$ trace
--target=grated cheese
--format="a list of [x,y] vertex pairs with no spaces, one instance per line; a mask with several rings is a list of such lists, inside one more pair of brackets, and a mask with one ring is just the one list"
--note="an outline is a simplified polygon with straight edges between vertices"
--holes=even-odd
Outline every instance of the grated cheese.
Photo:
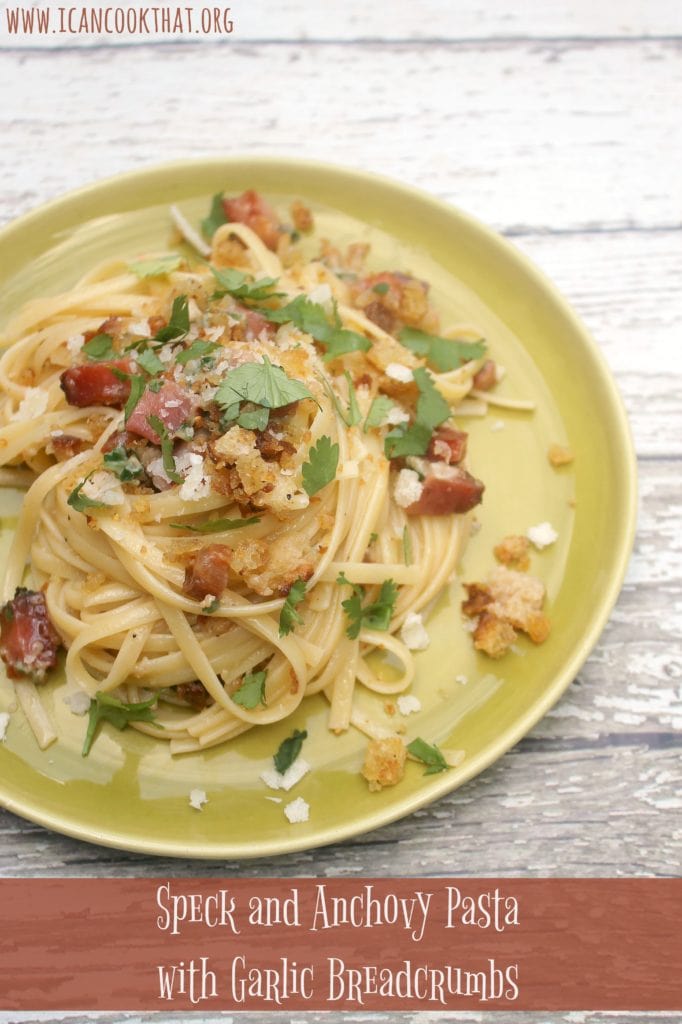
[[555,542],[558,537],[558,533],[549,522],[543,522],[535,526],[530,527],[527,531],[526,535],[538,550],[541,550]]
[[46,411],[48,403],[48,393],[40,387],[28,388],[24,397],[19,404],[18,408],[11,417],[11,421],[27,422],[39,417]]
[[397,363],[389,363],[385,369],[385,375],[390,378],[402,383],[410,383],[413,379],[413,373],[411,369],[403,364]]
[[430,638],[423,624],[422,616],[419,613],[409,612],[402,626],[400,634],[402,640],[410,650],[424,650],[430,645]]
[[284,807],[284,812],[290,823],[302,823],[309,821],[309,804],[300,797]]
[[405,716],[420,711],[422,707],[421,703],[417,697],[408,694],[407,695],[398,696],[397,703],[400,714]]
[[124,504],[125,498],[119,480],[110,472],[101,470],[94,473],[86,481],[81,489],[81,493],[92,500],[100,501],[107,505],[116,506]]
[[90,708],[91,700],[90,696],[85,692],[81,690],[77,690],[64,696],[63,701],[69,707],[73,714],[81,716],[87,714]]
[[189,453],[189,458],[190,466],[189,471],[180,489],[179,495],[182,500],[191,501],[197,501],[209,496],[210,492],[210,481],[207,473],[205,473],[204,460],[201,455],[194,453]]
[[196,788],[190,791],[189,798],[189,802],[191,807],[197,810],[202,810],[202,806],[208,802],[208,799],[204,790]]
[[302,758],[298,757],[292,764],[282,775],[274,768],[268,769],[261,773],[260,778],[268,787],[274,790],[283,790],[288,791],[302,779],[311,769],[310,764]]
[[406,508],[421,498],[423,487],[418,474],[414,470],[406,469],[402,469],[399,473],[394,488],[394,498],[397,504],[402,508]]

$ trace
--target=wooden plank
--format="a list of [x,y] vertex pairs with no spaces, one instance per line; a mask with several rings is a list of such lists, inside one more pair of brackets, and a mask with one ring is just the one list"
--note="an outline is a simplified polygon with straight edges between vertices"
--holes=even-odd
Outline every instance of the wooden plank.
[[[486,3],[474,0],[453,4],[447,0],[424,0],[419,4],[396,4],[386,0],[377,0],[369,6],[360,0],[347,0],[342,4],[320,4],[312,0],[283,0],[276,4],[254,0],[247,4],[232,4],[229,17],[235,27],[224,38],[236,41],[298,41],[305,43],[329,40],[355,42],[365,40],[455,40],[589,38],[640,38],[682,34],[682,17],[676,0],[624,0],[617,4],[595,4],[588,0],[574,0],[570,3],[537,4],[537,0],[520,0],[512,5],[505,0]],[[45,35],[22,33],[19,37],[3,32],[5,46],[45,47],[131,44],[169,39],[149,15],[147,21],[120,35],[93,34],[53,35],[50,29]],[[191,26],[183,22],[184,31],[180,38],[196,42],[195,29],[203,30],[198,5]],[[130,0],[124,7],[136,9],[153,7],[145,0]],[[166,7],[184,12],[187,5],[179,0],[171,0]],[[55,11],[61,4],[61,0],[41,4]],[[16,7],[10,0],[2,0],[0,10]],[[1,24],[8,29],[4,16]]]
[[502,230],[668,228],[679,226],[679,168],[682,164],[682,122],[674,115],[671,99],[682,83],[682,68],[676,43],[649,42],[637,44],[492,44],[488,46],[338,46],[178,47],[50,53],[5,53],[0,70],[0,91],[13,99],[0,110],[0,132],[6,154],[0,216],[4,221],[71,187],[137,166],[181,158],[237,152],[292,155],[330,161],[390,174],[455,202]]

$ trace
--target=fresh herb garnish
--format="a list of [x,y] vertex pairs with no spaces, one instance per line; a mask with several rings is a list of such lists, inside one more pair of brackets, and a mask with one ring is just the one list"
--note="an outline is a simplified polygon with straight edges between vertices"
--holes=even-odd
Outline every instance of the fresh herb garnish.
[[184,365],[193,360],[203,359],[222,347],[218,344],[201,339],[197,339],[191,343],[189,347],[178,354],[175,358],[177,364]]
[[201,221],[201,229],[205,237],[210,241],[219,227],[227,222],[227,217],[225,213],[223,202],[223,193],[217,193],[212,198],[210,210],[208,216]]
[[164,276],[178,269],[182,261],[182,257],[177,254],[169,254],[157,258],[132,262],[129,266],[129,269],[142,279],[147,277]]
[[173,302],[170,319],[167,325],[159,330],[156,335],[156,340],[165,343],[185,336],[189,330],[190,325],[188,303],[187,295],[180,295],[175,298]]
[[218,299],[228,294],[242,301],[249,302],[261,301],[282,296],[284,293],[273,292],[273,288],[277,283],[277,278],[266,277],[255,281],[249,279],[249,275],[233,268],[221,269],[210,267],[219,287],[211,298]]
[[449,406],[436,387],[430,374],[424,367],[413,370],[413,377],[420,391],[416,412],[416,421],[412,425],[400,424],[386,435],[384,447],[387,458],[397,458],[411,455],[420,456],[427,452],[433,430],[452,415]]
[[372,287],[372,291],[380,295],[384,295],[388,293],[389,289],[389,284],[386,282],[379,282]]
[[[262,363],[244,363],[227,373],[216,394],[215,400],[221,408],[227,410],[243,401],[249,401],[269,409],[279,408],[299,400],[314,397],[302,382],[288,377],[282,368],[271,363],[266,355]],[[230,418],[236,418],[236,414]]]
[[267,426],[269,419],[270,409],[263,407],[241,412],[237,418],[237,424],[245,429],[257,431],[263,431]]
[[448,372],[457,368],[463,363],[475,359],[483,358],[485,350],[485,341],[469,342],[445,338],[424,332],[412,327],[404,327],[401,331],[399,337],[400,343],[417,355],[424,357],[440,372]]
[[408,526],[406,524],[403,530],[402,539],[404,564],[409,567],[412,563],[412,544]]
[[106,468],[112,472],[123,482],[129,482],[138,479],[144,472],[143,466],[135,455],[129,455],[124,446],[120,445],[112,450],[104,454],[103,461]]
[[427,766],[424,775],[429,775],[439,773],[450,768],[440,750],[436,745],[431,745],[422,739],[418,737],[407,745],[407,750],[412,756],[421,761]]
[[151,349],[145,348],[137,354],[136,359],[137,364],[151,376],[153,377],[164,372],[166,368],[161,361]]
[[378,427],[382,425],[391,409],[395,407],[395,402],[387,396],[383,395],[378,395],[373,400],[371,405],[362,430],[366,433],[368,429]]
[[210,615],[216,612],[220,606],[220,597],[214,597],[210,604],[202,608],[202,613]]
[[166,427],[158,416],[149,416],[146,420],[160,439],[163,467],[166,474],[170,480],[176,483],[183,483],[183,477],[177,472],[173,452],[173,442],[169,435]]
[[108,508],[112,507],[106,503],[92,499],[81,493],[82,489],[93,474],[91,473],[74,488],[67,499],[67,504],[71,507],[80,512],[85,513],[89,510]]
[[355,389],[350,373],[346,370],[344,374],[347,382],[349,398],[348,418],[347,421],[348,426],[353,426],[359,423],[361,419],[361,415],[357,400]]
[[265,706],[265,688],[267,671],[260,671],[255,673],[245,675],[241,684],[238,689],[231,694],[232,700],[237,704],[247,709],[254,709],[259,703]]
[[337,314],[334,318],[334,323],[330,321],[322,305],[312,302],[304,295],[300,295],[278,310],[260,309],[258,311],[273,323],[283,323],[290,322],[305,333],[309,334],[325,348],[325,361],[353,351],[367,351],[371,346],[370,340],[356,332],[343,328]]
[[306,582],[300,578],[291,587],[285,601],[280,613],[279,624],[279,636],[283,637],[289,634],[293,630],[295,625],[302,623],[302,619],[296,608],[304,599],[306,591]]
[[276,769],[279,774],[284,774],[297,758],[301,750],[303,741],[308,735],[306,730],[294,730],[293,734],[282,742],[279,747],[273,758],[274,764]]
[[351,639],[356,639],[363,627],[380,631],[388,630],[399,590],[393,580],[387,580],[382,583],[378,597],[375,601],[363,607],[365,592],[362,586],[351,583],[342,571],[337,578],[336,582],[340,585],[348,585],[352,587],[353,595],[341,603],[349,621],[345,634]]
[[337,443],[332,444],[331,439],[326,435],[322,435],[315,446],[311,447],[308,454],[308,461],[302,465],[303,486],[308,495],[312,496],[323,488],[335,478],[339,459],[339,447]]
[[145,378],[140,375],[133,375],[120,373],[120,371],[114,370],[115,375],[124,379],[128,379],[130,383],[130,392],[124,408],[124,423],[128,421],[144,392],[145,388]]
[[82,351],[90,360],[95,361],[109,360],[115,357],[116,354],[113,347],[113,337],[107,333],[102,332],[97,334],[82,346]]
[[99,723],[106,720],[121,731],[134,721],[142,721],[151,722],[155,720],[151,707],[156,704],[157,698],[155,694],[149,700],[135,703],[125,703],[106,693],[98,691],[90,705],[88,726],[82,750],[83,758],[89,754]]
[[170,526],[176,529],[183,529],[199,533],[214,533],[228,531],[256,524],[260,521],[260,517],[256,516],[244,519],[229,519],[225,518],[212,520],[198,525],[192,524],[171,523]]

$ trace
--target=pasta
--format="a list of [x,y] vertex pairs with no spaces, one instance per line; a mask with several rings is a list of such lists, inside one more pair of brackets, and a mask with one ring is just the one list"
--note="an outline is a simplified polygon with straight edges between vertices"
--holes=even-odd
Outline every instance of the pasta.
[[[3,582],[2,654],[40,746],[55,739],[55,730],[41,704],[40,689],[62,643],[69,687],[86,695],[86,705],[118,708],[126,724],[168,744],[174,755],[204,750],[291,715],[307,695],[321,692],[328,698],[330,731],[358,728],[379,741],[393,734],[355,705],[356,687],[394,696],[409,689],[415,670],[408,629],[453,576],[483,485],[464,468],[466,437],[451,418],[474,404],[485,407],[496,372],[475,329],[464,325],[442,332],[425,284],[403,273],[365,271],[366,246],[353,245],[343,257],[325,242],[316,258],[307,258],[270,206],[255,193],[213,203],[209,260],[176,252],[150,253],[131,265],[115,261],[95,268],[65,294],[30,302],[6,329],[0,369],[0,483],[28,487]],[[301,202],[291,210],[299,230],[309,233],[313,218]],[[399,667],[389,680],[376,666],[377,653]]]

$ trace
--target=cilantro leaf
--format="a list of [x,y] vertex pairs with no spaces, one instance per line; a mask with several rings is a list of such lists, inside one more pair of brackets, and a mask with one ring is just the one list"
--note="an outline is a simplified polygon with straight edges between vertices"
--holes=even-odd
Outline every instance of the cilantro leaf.
[[335,478],[339,459],[339,447],[337,443],[332,444],[331,439],[326,435],[322,435],[315,446],[311,447],[308,454],[308,461],[303,464],[302,468],[303,486],[308,495],[312,496],[322,489]]
[[210,615],[216,612],[220,606],[220,597],[215,597],[206,607],[202,607],[202,613]]
[[129,455],[124,446],[120,445],[112,450],[104,454],[103,461],[105,467],[116,475],[121,481],[126,482],[135,480],[142,476],[144,469],[138,458],[134,455]]
[[165,343],[185,336],[189,330],[190,325],[187,295],[180,295],[175,298],[173,302],[170,319],[167,325],[159,330],[156,335],[156,340]]
[[182,257],[178,254],[169,254],[156,258],[132,262],[128,268],[135,273],[141,279],[149,277],[164,276],[178,269],[182,261]]
[[365,434],[369,429],[382,425],[388,414],[395,406],[395,402],[387,396],[383,395],[379,395],[373,399],[363,427]]
[[226,409],[241,401],[249,401],[269,409],[279,408],[299,400],[314,397],[302,382],[288,377],[282,368],[271,363],[266,355],[263,363],[244,363],[227,373],[216,394],[215,400],[221,408]]
[[259,703],[265,706],[265,687],[267,671],[260,671],[258,672],[244,675],[242,682],[238,689],[231,694],[232,700],[237,704],[247,709],[254,709]]
[[244,519],[227,519],[227,518],[211,520],[198,525],[192,524],[171,523],[170,526],[176,529],[184,529],[199,533],[213,533],[233,530],[243,527],[256,524],[260,521],[260,517],[255,516]]
[[113,337],[107,333],[98,333],[82,346],[82,351],[90,360],[95,361],[108,360],[114,358],[116,354],[113,348]]
[[385,295],[389,290],[389,285],[386,281],[375,284],[372,288],[372,291],[380,295]]
[[246,429],[257,431],[263,431],[267,426],[269,418],[270,410],[266,408],[262,407],[253,410],[242,412],[238,415],[237,420],[238,425]]
[[178,364],[184,365],[193,360],[202,359],[222,347],[218,344],[201,339],[197,339],[191,343],[189,347],[178,354],[175,359]]
[[400,343],[417,355],[426,357],[428,361],[440,372],[448,372],[457,368],[463,363],[475,359],[482,358],[485,350],[485,341],[469,342],[445,338],[427,333],[411,327],[404,327],[401,331],[399,337]]
[[67,504],[71,507],[80,512],[85,513],[89,510],[108,508],[112,507],[106,503],[92,499],[81,493],[82,489],[92,475],[92,472],[72,490],[67,499]]
[[155,694],[149,700],[135,703],[125,703],[106,693],[98,691],[90,704],[88,725],[82,751],[83,758],[89,754],[99,723],[106,720],[120,730],[124,729],[130,722],[137,721],[153,722],[155,718],[150,708],[158,702]]
[[273,758],[274,764],[276,769],[280,774],[284,774],[297,758],[301,750],[303,741],[308,735],[306,730],[300,731],[295,729],[293,734],[282,742],[279,747]]
[[158,416],[148,416],[147,421],[154,431],[160,438],[163,468],[169,479],[176,483],[182,483],[184,478],[177,472],[175,461],[173,455],[173,442],[169,435],[166,427]]
[[384,448],[386,456],[390,459],[413,455],[424,455],[428,449],[432,433],[431,429],[423,424],[417,422],[409,426],[402,424],[390,431],[385,437]]
[[386,435],[384,445],[385,453],[389,459],[412,455],[420,456],[427,452],[433,429],[451,416],[450,407],[437,389],[428,370],[420,366],[412,372],[420,393],[417,403],[415,423],[409,426],[400,424]]
[[220,298],[227,294],[244,301],[261,301],[272,298],[279,297],[285,293],[277,293],[272,290],[277,282],[277,278],[267,277],[254,281],[249,281],[249,275],[233,268],[226,268],[222,269],[211,267],[212,272],[219,286],[213,296],[214,299]]
[[[124,408],[124,420],[126,423],[132,414],[140,399],[145,389],[145,379],[140,375],[123,375],[130,380],[130,392]],[[115,370],[116,375],[119,376]]]
[[151,376],[155,376],[164,372],[166,368],[161,361],[152,350],[147,348],[139,352],[136,357],[137,364]]
[[429,372],[421,366],[413,371],[413,377],[419,389],[420,395],[418,400],[416,413],[417,421],[432,429],[447,420],[451,414],[449,405],[437,389]]
[[306,582],[300,578],[291,587],[285,601],[280,613],[279,624],[279,636],[283,637],[289,634],[294,628],[294,624],[302,624],[302,619],[296,608],[304,599],[306,591]]
[[431,745],[419,737],[407,745],[408,752],[414,757],[421,761],[427,766],[424,775],[436,774],[448,769],[450,767],[447,763],[441,751],[435,744]]
[[291,322],[305,333],[309,334],[326,349],[325,359],[328,360],[353,351],[367,351],[371,346],[370,340],[358,333],[341,327],[337,315],[331,323],[322,305],[313,302],[304,295],[299,295],[279,310],[258,309],[259,312],[272,322],[281,323]]
[[205,237],[210,241],[218,228],[223,224],[227,223],[227,217],[225,213],[223,202],[223,193],[217,193],[212,198],[210,210],[208,216],[201,221],[201,230]]
[[364,598],[364,588],[349,581],[342,571],[337,578],[337,585],[350,585],[353,590],[353,595],[341,603],[349,621],[345,634],[351,639],[357,639],[363,626],[383,632],[389,628],[398,594],[398,588],[394,581],[389,579],[382,584],[377,599],[373,602],[363,607],[362,602]]

